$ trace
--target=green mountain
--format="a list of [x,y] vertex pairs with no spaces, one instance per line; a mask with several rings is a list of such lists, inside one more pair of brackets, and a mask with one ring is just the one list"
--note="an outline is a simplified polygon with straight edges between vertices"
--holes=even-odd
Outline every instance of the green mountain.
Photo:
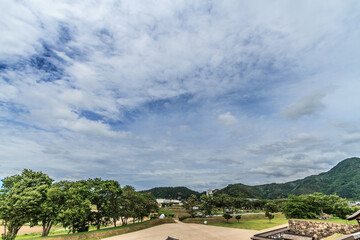
[[156,198],[173,199],[187,199],[191,195],[193,194],[197,196],[198,197],[200,197],[201,194],[186,187],[157,187],[148,190],[140,191],[142,193],[149,193],[153,194]]
[[249,186],[241,184],[231,184],[224,188],[218,191],[218,194],[224,193],[235,197],[258,198],[268,198],[272,199],[277,198],[284,198],[291,194],[297,195],[306,194],[311,194],[315,192],[320,192],[326,194],[336,194],[342,197],[350,199],[359,200],[360,198],[360,158],[353,158],[346,159],[337,164],[337,165],[327,172],[307,177],[303,179],[285,183],[279,184],[274,183],[254,186]]
[[[236,184],[231,184],[215,193],[217,194],[227,194],[234,197],[251,198],[268,199],[285,198],[292,194],[294,195],[309,194],[316,192],[327,194],[336,194],[344,198],[356,200],[360,200],[360,158],[355,157],[343,160],[330,170],[327,172],[307,177],[306,178],[290,182],[282,183],[276,183],[253,186],[244,185],[240,183]],[[200,193],[189,189],[185,187],[159,187],[141,192],[151,192],[156,198],[177,199],[180,197],[182,199],[186,199],[192,194],[198,196],[202,195]]]

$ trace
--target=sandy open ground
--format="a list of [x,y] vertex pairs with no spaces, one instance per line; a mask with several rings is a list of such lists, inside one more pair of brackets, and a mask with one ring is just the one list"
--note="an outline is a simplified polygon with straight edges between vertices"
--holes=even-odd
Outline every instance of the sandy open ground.
[[286,224],[273,228],[260,231],[256,230],[251,230],[231,228],[222,227],[196,224],[185,223],[177,222],[178,223],[166,224],[153,227],[139,231],[135,232],[112,237],[105,239],[108,240],[165,240],[169,236],[176,238],[180,240],[223,240],[248,240],[255,234],[262,232],[287,226]]
[[[19,235],[34,233],[42,233],[42,226],[36,226],[32,227],[26,226],[22,226],[19,231],[18,234]],[[0,234],[4,233],[4,226],[0,226]]]

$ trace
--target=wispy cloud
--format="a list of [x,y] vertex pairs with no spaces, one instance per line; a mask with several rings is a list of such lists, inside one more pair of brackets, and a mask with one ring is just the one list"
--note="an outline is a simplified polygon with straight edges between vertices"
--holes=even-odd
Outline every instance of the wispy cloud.
[[[297,170],[296,178],[326,170],[334,163],[344,157],[356,155],[359,150],[353,143],[358,141],[358,135],[339,126],[357,125],[359,117],[356,111],[360,103],[357,90],[360,86],[358,79],[360,62],[358,1],[331,1],[326,3],[269,1],[254,2],[222,1],[188,2],[148,1],[97,1],[93,2],[69,1],[1,1],[0,6],[0,117],[0,177],[8,175],[27,167],[45,171],[57,179],[74,179],[98,176],[117,179],[123,184],[131,184],[141,189],[160,184],[167,173],[173,173],[172,185],[186,185],[201,188],[214,184],[221,185],[240,180],[249,184],[290,179],[291,165],[297,164],[296,169],[310,168],[309,172]],[[282,175],[277,169],[286,169]],[[325,159],[323,164],[314,164]]]

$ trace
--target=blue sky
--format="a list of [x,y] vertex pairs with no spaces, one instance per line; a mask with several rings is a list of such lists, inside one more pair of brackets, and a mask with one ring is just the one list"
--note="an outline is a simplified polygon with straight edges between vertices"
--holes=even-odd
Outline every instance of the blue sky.
[[230,183],[258,184],[293,180],[328,170],[343,158],[359,156],[360,144],[360,99],[359,95],[360,83],[360,3],[356,1],[124,1],[4,1],[0,3],[0,153],[0,178],[17,173],[26,168],[45,172],[57,180],[73,180],[99,177],[118,180],[121,185],[130,184],[140,190],[158,186],[187,186],[197,190],[222,187]]

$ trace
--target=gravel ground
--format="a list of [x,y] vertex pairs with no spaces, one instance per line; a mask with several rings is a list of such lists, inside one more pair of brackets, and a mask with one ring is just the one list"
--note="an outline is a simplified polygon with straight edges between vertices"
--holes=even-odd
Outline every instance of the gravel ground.
[[[263,231],[241,229],[221,227],[205,225],[197,224],[189,224],[179,222],[172,224],[165,224],[157,226],[143,230],[135,232],[112,237],[105,239],[108,240],[165,240],[169,236],[182,240],[238,240],[248,240],[255,234],[266,231],[270,230],[272,229],[261,230]],[[275,229],[288,225],[287,224],[275,227]]]

